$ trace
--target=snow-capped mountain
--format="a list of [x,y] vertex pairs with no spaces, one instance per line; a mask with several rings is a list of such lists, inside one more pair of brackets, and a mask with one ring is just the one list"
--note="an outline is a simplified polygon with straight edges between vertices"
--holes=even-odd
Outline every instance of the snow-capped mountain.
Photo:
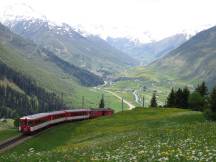
[[[150,43],[164,39],[165,37],[169,37],[173,35],[181,33],[184,34],[192,36],[204,29],[206,29],[212,26],[213,25],[206,25],[198,27],[195,29],[185,29],[181,31],[162,37],[158,37],[152,33],[153,32],[147,30],[143,30],[143,32],[137,32],[139,31],[135,27],[125,26],[123,27],[107,25],[97,24],[86,25],[82,24],[76,24],[71,22],[69,23],[73,30],[75,31],[82,35],[82,36],[87,37],[93,35],[99,36],[101,38],[105,40],[109,37],[114,38],[125,38],[132,42],[136,43],[137,44],[143,44]],[[37,11],[32,7],[29,5],[25,3],[17,3],[4,7],[6,8],[1,8],[0,15],[0,21],[4,24],[8,24],[12,25],[12,22],[16,22],[22,20],[33,20],[38,19],[49,22],[49,26],[64,26],[65,22],[50,21],[45,15]]]
[[[9,6],[0,11],[0,19],[3,24],[9,27],[12,31],[47,47],[59,55],[63,57],[64,60],[68,59],[73,63],[83,67],[92,68],[92,65],[87,65],[81,56],[85,53],[89,55],[87,57],[95,55],[100,51],[102,54],[101,58],[108,57],[115,58],[113,54],[119,55],[119,60],[122,64],[133,65],[136,61],[133,60],[139,60],[141,64],[147,64],[165,55],[170,51],[176,48],[201,30],[209,28],[212,25],[207,25],[194,29],[189,29],[181,31],[176,34],[159,39],[153,36],[152,32],[146,31],[137,34],[136,29],[127,27],[115,27],[100,25],[93,25],[85,26],[81,24],[76,24],[70,25],[66,23],[53,22],[49,20],[42,14],[33,9],[32,7],[24,3]],[[81,59],[79,60],[73,59],[72,55],[70,56],[65,53],[71,52],[74,53],[76,51]],[[66,47],[69,41],[76,50],[75,50],[70,47]],[[109,56],[105,56],[105,52],[108,47],[111,50],[106,54]],[[92,46],[92,42],[97,48],[97,53]],[[79,40],[85,40],[83,39],[90,41],[87,43]],[[98,71],[97,67],[93,67],[94,71]],[[99,49],[100,44],[104,49]],[[59,44],[58,40],[62,37]],[[74,47],[75,44],[80,47]],[[115,59],[111,59],[112,61],[116,61]],[[128,58],[132,59],[130,62]]]
[[186,34],[177,34],[170,37],[165,38],[161,40],[148,43],[145,44],[139,43],[134,42],[125,38],[107,38],[107,42],[116,48],[126,53],[130,56],[138,60],[139,60],[141,65],[146,65],[154,61],[155,60],[160,58],[164,56],[185,42],[190,38],[190,36]]
[[5,21],[5,25],[7,26],[14,32],[25,38],[29,39],[35,42],[35,43],[48,49],[54,53],[59,57],[65,61],[69,62],[69,63],[83,68],[93,72],[100,75],[106,74],[118,71],[128,66],[137,65],[137,61],[131,57],[110,45],[105,41],[99,37],[90,35],[84,37],[84,36],[74,30],[74,28],[69,25],[65,23],[58,25],[49,21],[43,19],[33,18],[28,20],[26,19],[16,19],[8,21]]
[[43,20],[47,20],[46,16],[36,11],[30,6],[24,3],[18,3],[11,5],[4,7],[6,8],[1,9],[0,14],[0,19],[2,23],[9,22],[7,21],[22,20],[39,19]]
[[141,44],[148,43],[156,41],[155,40],[149,31],[145,31],[141,33],[137,33],[136,30],[128,27],[119,27],[115,26],[111,27],[109,26],[107,27],[102,25],[98,25],[84,26],[80,24],[78,25],[73,25],[74,30],[75,30],[83,35],[83,36],[94,35],[98,36],[105,40],[109,37],[116,38],[125,38],[135,43],[143,43]]

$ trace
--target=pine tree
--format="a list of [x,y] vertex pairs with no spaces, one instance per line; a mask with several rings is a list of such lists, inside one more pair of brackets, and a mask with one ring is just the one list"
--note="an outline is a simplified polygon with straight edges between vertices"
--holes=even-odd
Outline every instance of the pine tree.
[[212,111],[212,112],[216,113],[216,87],[215,87],[212,92],[210,96],[210,107]]
[[195,92],[192,93],[189,97],[189,105],[193,110],[202,111],[203,110],[204,102],[204,98],[200,93],[195,91]]
[[151,101],[151,105],[149,106],[156,108],[157,106],[157,102],[156,93],[154,91]]
[[205,83],[206,82],[202,82],[202,84],[197,86],[195,90],[195,91],[200,93],[202,96],[206,96],[208,93],[208,89]]
[[186,87],[184,88],[182,94],[183,92],[182,105],[183,108],[188,108],[189,107],[189,103],[188,99],[189,101],[190,92],[188,88]]
[[175,100],[176,104],[176,107],[181,108],[183,105],[183,93],[182,89],[179,88],[176,93],[176,102]]
[[167,107],[175,107],[176,105],[175,101],[176,101],[175,95],[176,96],[174,89],[172,88],[170,93],[168,97],[167,98]]
[[100,101],[99,108],[104,108],[105,107],[104,96],[103,94],[102,97]]

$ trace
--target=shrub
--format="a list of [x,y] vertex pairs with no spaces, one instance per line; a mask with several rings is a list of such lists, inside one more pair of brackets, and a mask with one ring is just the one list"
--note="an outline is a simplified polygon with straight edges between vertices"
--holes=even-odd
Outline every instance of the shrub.
[[202,111],[203,110],[204,102],[205,104],[204,96],[203,98],[199,92],[193,92],[189,97],[189,104],[192,109],[198,111]]

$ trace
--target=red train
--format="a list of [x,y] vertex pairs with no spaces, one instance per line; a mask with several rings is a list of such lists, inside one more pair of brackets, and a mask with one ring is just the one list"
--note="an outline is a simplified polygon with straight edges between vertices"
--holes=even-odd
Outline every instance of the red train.
[[65,110],[50,112],[36,114],[22,117],[18,120],[20,120],[19,132],[20,131],[24,134],[30,134],[41,129],[57,123],[69,121],[82,120],[96,118],[102,116],[110,116],[112,115],[114,111],[112,109],[108,108],[105,108],[101,109],[79,109],[69,110]]

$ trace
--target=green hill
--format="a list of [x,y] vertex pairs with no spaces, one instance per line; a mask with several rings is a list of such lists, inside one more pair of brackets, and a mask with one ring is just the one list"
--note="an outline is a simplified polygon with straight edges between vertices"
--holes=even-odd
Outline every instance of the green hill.
[[76,161],[153,161],[216,161],[215,149],[216,143],[215,144],[216,124],[213,122],[206,122],[202,114],[203,113],[188,110],[176,109],[172,108],[168,109],[149,109],[137,108],[133,110],[115,114],[111,117],[102,117],[97,119],[59,125],[46,131],[38,136],[1,155],[0,160],[5,161]]
[[151,64],[149,67],[156,71],[160,73],[171,75],[177,78],[187,81],[192,82],[196,82],[206,81],[209,87],[212,87],[216,85],[216,70],[215,66],[216,62],[216,49],[215,45],[216,41],[216,27],[213,27],[209,29],[201,32],[196,35],[176,49],[171,52],[163,58]]
[[111,95],[99,90],[92,90],[92,88],[88,88],[81,85],[81,84],[88,85],[96,85],[103,82],[94,74],[82,69],[69,64],[51,53],[46,51],[47,50],[41,47],[42,46],[35,45],[32,41],[26,40],[19,36],[13,33],[8,29],[2,25],[0,25],[0,61],[16,71],[23,74],[36,81],[37,85],[44,88],[48,91],[54,92],[59,96],[63,93],[65,102],[68,106],[79,107],[81,106],[82,96],[86,96],[85,105],[87,107],[97,107],[100,98],[102,93],[105,93],[106,102],[107,102],[106,106],[113,107],[117,110],[120,106],[120,101]]
[[0,37],[1,43],[3,47],[8,47],[8,50],[21,53],[21,54],[29,60],[29,62],[35,61],[35,63],[39,62],[40,60],[41,64],[47,64],[51,63],[54,64],[64,72],[70,74],[82,84],[86,86],[95,86],[101,84],[103,84],[103,80],[94,74],[78,67],[71,65],[66,62],[62,60],[53,53],[46,49],[33,43],[32,41],[26,40],[17,35],[13,33],[3,25],[0,25]]

